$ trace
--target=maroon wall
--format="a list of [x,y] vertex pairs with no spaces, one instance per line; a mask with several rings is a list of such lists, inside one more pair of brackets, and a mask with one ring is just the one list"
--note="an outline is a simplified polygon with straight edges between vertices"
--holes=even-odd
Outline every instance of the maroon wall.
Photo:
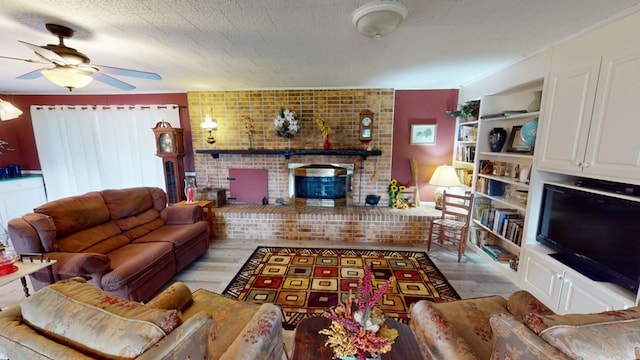
[[[9,101],[24,112],[18,119],[0,122],[0,139],[7,141],[15,151],[4,151],[0,158],[0,167],[10,164],[19,164],[23,170],[41,170],[34,137],[30,113],[30,105],[138,105],[161,104],[176,104],[180,106],[180,120],[181,126],[184,130],[185,140],[185,150],[187,154],[184,159],[186,171],[195,171],[194,165],[187,97],[187,93],[174,93],[170,94],[145,94],[123,95],[0,95],[3,100]],[[151,128],[148,135],[153,136]]]
[[[452,163],[455,126],[455,119],[446,115],[446,110],[457,110],[458,89],[447,89],[445,90],[399,90],[395,92],[394,121],[393,129],[392,164],[391,177],[396,179],[403,184],[412,184],[412,179],[410,165],[410,158],[416,158],[418,165],[420,196],[421,201],[433,201],[434,187],[427,184],[437,165]],[[437,124],[435,145],[410,145],[410,139],[411,124]]]

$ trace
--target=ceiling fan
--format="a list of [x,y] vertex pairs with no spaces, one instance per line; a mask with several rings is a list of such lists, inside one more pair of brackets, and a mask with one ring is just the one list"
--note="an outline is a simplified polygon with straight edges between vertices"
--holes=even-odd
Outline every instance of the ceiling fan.
[[155,73],[101,65],[91,64],[89,57],[73,48],[64,45],[64,38],[71,38],[75,31],[63,25],[53,24],[46,24],[46,28],[59,39],[59,45],[49,44],[42,46],[35,45],[24,41],[18,40],[34,51],[39,59],[26,59],[4,56],[0,56],[0,58],[24,61],[33,63],[54,65],[51,67],[38,69],[17,77],[17,79],[34,79],[44,76],[53,83],[67,88],[70,90],[88,85],[93,79],[123,90],[132,90],[136,87],[109,75],[117,75],[155,80],[162,80],[161,76]]

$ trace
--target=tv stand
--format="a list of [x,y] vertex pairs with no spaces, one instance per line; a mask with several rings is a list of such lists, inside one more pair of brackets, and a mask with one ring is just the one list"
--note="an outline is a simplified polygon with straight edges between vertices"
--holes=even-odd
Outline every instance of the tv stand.
[[583,260],[577,256],[569,254],[563,253],[554,253],[548,255],[555,259],[563,264],[568,266],[574,270],[594,281],[603,282],[607,281],[606,277],[605,277],[593,268],[589,267],[587,261]]
[[519,261],[523,273],[521,287],[529,292],[558,314],[575,313],[593,313],[611,310],[628,308],[636,305],[636,294],[614,284],[590,279],[579,271],[583,269],[574,269],[571,264],[564,264],[561,259],[556,259],[556,254],[551,255],[554,251],[539,244],[530,244],[525,246],[525,256]]

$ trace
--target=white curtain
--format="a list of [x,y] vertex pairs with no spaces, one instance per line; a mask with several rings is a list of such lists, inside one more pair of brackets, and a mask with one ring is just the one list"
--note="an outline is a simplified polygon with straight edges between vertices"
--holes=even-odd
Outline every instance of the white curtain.
[[173,127],[180,127],[178,105],[170,105],[153,105],[69,106],[65,105],[49,106],[31,106],[31,113],[36,144],[46,189],[48,201],[97,190],[123,188],[142,186],[154,186],[165,188],[161,158],[156,156],[155,138],[152,129],[160,121],[166,121]]

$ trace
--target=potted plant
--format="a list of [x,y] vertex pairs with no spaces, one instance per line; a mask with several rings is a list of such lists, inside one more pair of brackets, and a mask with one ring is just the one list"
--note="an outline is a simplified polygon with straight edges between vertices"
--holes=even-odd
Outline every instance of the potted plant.
[[460,109],[456,111],[446,111],[446,114],[452,117],[462,117],[467,119],[471,121],[477,119],[479,114],[479,110],[480,100],[473,100],[465,103],[461,105]]

